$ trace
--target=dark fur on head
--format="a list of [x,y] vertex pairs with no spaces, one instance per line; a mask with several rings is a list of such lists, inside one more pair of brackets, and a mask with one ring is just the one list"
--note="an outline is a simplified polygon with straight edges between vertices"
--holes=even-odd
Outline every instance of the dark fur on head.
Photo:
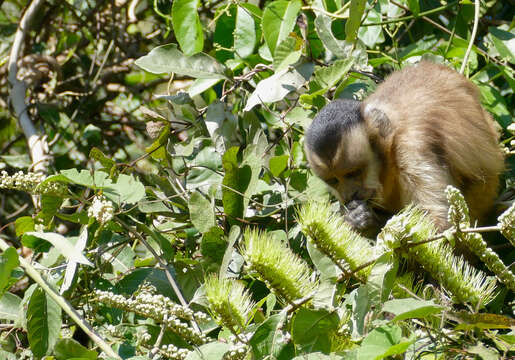
[[363,121],[360,110],[361,102],[359,101],[347,99],[338,99],[325,106],[315,117],[307,131],[305,139],[307,147],[321,157],[327,159],[333,158],[341,140],[342,134],[346,134],[351,128]]

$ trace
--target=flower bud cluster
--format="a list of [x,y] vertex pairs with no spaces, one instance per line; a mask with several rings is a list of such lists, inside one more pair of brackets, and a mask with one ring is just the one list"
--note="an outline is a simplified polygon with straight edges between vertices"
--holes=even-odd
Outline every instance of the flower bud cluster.
[[496,253],[492,249],[488,248],[480,233],[466,233],[468,234],[461,233],[460,239],[466,244],[467,248],[474,252],[487,267],[490,270],[497,275],[497,276],[507,287],[513,291],[515,291],[515,276],[504,264]]
[[501,229],[501,233],[510,241],[513,246],[515,246],[515,203],[509,207],[505,212],[499,216],[498,221],[499,221],[498,225]]
[[[342,269],[349,269],[353,271],[362,265],[374,258],[374,249],[367,240],[354,231],[348,224],[344,222],[342,217],[331,210],[328,204],[317,202],[307,202],[298,213],[299,222],[302,227],[302,231],[308,236],[308,240],[320,251],[325,254]],[[357,272],[355,275],[360,280],[365,281],[370,270],[370,266]]]
[[88,216],[96,219],[100,224],[104,224],[112,219],[114,215],[114,208],[112,202],[106,199],[102,196],[94,196],[92,203],[88,210]]
[[247,230],[244,234],[244,244],[242,247],[242,255],[247,263],[247,268],[251,271],[257,273],[259,277],[267,286],[271,290],[288,302],[293,302],[312,293],[315,289],[317,285],[311,278],[312,271],[307,263],[291,251],[287,246],[267,232],[260,232],[256,230]]
[[449,204],[448,217],[449,223],[453,225],[457,229],[458,229],[470,226],[470,221],[469,210],[465,200],[463,196],[460,191],[456,188],[450,185],[448,185],[445,190],[447,199]]
[[108,291],[96,290],[95,293],[97,301],[106,305],[133,312],[137,314],[163,323],[171,330],[193,344],[198,345],[205,343],[207,340],[205,335],[199,333],[182,320],[191,320],[194,318],[200,320],[206,320],[207,316],[200,312],[194,313],[190,309],[174,303],[169,299],[161,295],[156,295],[143,292],[138,293],[135,298],[126,298],[125,296],[113,293]]
[[167,358],[175,360],[182,360],[186,358],[190,352],[190,350],[176,347],[176,346],[172,344],[168,344],[166,345],[162,345],[160,349],[159,350],[160,354],[165,356]]
[[49,182],[41,184],[46,178],[44,174],[40,173],[29,172],[25,174],[24,172],[20,171],[10,176],[5,170],[0,173],[0,188],[10,189],[23,191],[34,194],[53,194],[62,195],[66,193],[67,186],[60,182]]
[[[224,360],[244,360],[249,351],[249,346],[246,344],[237,340],[234,336],[229,337],[230,341],[231,341],[229,351],[224,354],[223,359]],[[240,337],[245,337],[245,334],[240,334]],[[250,340],[250,335],[249,338]]]
[[377,238],[387,245],[406,244],[409,239],[409,246],[400,247],[404,254],[418,263],[435,279],[439,281],[442,286],[452,294],[455,300],[461,303],[469,302],[475,305],[479,303],[486,303],[492,298],[495,288],[495,279],[486,277],[484,273],[473,268],[461,257],[454,256],[450,247],[434,241],[425,243],[423,242],[433,237],[436,231],[434,226],[423,211],[415,207],[408,207],[389,221]]
[[250,295],[242,284],[236,280],[227,278],[221,279],[215,275],[212,275],[207,278],[204,286],[207,299],[210,305],[211,310],[219,322],[229,328],[238,329],[244,329],[247,323],[249,315],[255,304],[251,299]]

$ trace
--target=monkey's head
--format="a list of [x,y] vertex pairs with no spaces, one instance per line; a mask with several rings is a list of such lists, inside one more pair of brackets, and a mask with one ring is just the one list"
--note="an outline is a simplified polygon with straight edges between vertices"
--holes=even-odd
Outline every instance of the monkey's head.
[[354,200],[367,201],[372,200],[376,203],[382,203],[382,187],[379,176],[380,160],[371,145],[369,133],[361,111],[361,101],[339,99],[334,101],[324,107],[316,116],[307,131],[305,137],[305,149],[308,161],[314,173],[327,183],[341,202],[345,204]]

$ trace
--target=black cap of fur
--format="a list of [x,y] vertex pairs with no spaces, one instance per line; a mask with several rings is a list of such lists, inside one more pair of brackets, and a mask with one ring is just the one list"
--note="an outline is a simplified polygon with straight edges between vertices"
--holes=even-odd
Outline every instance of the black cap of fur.
[[306,144],[309,150],[313,151],[320,157],[331,160],[334,156],[342,137],[342,135],[356,125],[362,122],[362,118],[360,110],[361,101],[345,99],[339,99],[333,101],[324,107],[315,117],[308,129],[305,135]]

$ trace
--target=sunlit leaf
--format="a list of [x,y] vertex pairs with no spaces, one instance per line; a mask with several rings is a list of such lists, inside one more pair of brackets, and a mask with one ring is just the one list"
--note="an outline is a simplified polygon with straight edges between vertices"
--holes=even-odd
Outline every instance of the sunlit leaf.
[[202,51],[203,45],[203,33],[197,9],[200,3],[200,0],[174,0],[172,7],[172,24],[177,40],[180,45],[182,50],[186,56],[192,55]]

